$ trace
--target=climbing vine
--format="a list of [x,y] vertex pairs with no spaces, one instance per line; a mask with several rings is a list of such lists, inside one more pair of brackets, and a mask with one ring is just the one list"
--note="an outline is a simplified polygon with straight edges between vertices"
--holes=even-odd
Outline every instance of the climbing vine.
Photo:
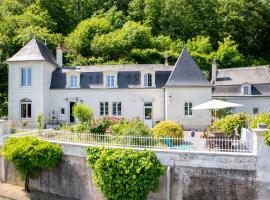
[[94,170],[93,178],[95,183],[100,190],[104,193],[105,197],[109,200],[146,200],[147,196],[150,191],[154,192],[157,191],[159,183],[159,177],[165,173],[165,167],[161,165],[161,164],[154,153],[149,151],[137,151],[129,149],[112,149],[96,147],[91,147],[87,149],[87,155],[88,165]]

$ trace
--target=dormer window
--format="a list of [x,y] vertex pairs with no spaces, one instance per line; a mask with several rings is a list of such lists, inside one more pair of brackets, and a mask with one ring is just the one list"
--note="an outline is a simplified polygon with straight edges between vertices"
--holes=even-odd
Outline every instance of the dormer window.
[[152,74],[150,73],[146,73],[148,74],[144,74],[144,87],[152,87],[153,86],[152,83]]
[[107,75],[106,78],[106,87],[109,88],[115,88],[116,86],[116,82],[115,84],[116,79],[114,75]]
[[251,95],[251,85],[249,84],[243,84],[242,87],[242,94],[245,95]]
[[70,87],[73,88],[77,88],[78,86],[78,76],[76,75],[71,75],[70,78]]
[[78,72],[72,72],[68,71],[67,74],[66,78],[67,82],[65,83],[67,83],[66,88],[80,88],[80,73]]

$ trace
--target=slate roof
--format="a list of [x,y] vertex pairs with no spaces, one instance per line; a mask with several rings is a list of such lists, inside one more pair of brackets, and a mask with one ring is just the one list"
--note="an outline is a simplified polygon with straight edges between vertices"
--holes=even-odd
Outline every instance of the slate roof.
[[211,86],[209,82],[205,77],[203,73],[199,67],[191,56],[186,49],[184,47],[176,63],[175,64],[173,71],[165,87],[169,87],[188,86]]
[[[217,70],[217,77],[214,83],[212,91],[212,96],[266,96],[270,96],[270,70],[269,66],[257,66],[255,67],[247,67],[235,68],[221,69]],[[242,95],[241,90],[242,85],[247,83],[251,85],[251,95]]]
[[[71,71],[76,71],[80,72],[80,89],[103,88],[103,73],[109,71],[113,71],[117,73],[117,80],[118,88],[141,88],[141,71],[138,70],[143,70],[147,69],[155,71],[155,80],[156,88],[162,88],[166,83],[171,73],[172,66],[157,65],[155,64],[149,65],[134,65],[125,65],[105,66],[81,67],[73,67],[57,68],[52,74],[51,85],[50,89],[65,89],[66,85],[66,72]],[[135,71],[129,71],[133,69]]]
[[38,40],[34,38],[23,47],[14,55],[10,58],[6,60],[7,62],[26,61],[46,61],[52,64],[57,66],[54,56],[51,53],[48,47],[44,44]]

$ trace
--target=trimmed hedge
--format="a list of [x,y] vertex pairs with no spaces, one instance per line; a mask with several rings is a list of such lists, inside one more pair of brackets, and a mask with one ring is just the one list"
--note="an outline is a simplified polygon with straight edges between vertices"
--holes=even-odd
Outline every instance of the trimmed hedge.
[[88,164],[93,170],[93,179],[99,190],[103,192],[104,196],[109,200],[146,200],[147,196],[150,191],[154,192],[157,191],[159,183],[159,177],[165,173],[165,167],[161,165],[161,164],[154,153],[149,151],[141,151],[141,152],[129,149],[110,149],[98,147],[89,147],[87,150],[88,157],[87,158]]
[[159,137],[166,137],[177,138],[181,138],[183,135],[183,130],[181,125],[173,121],[163,121],[159,123],[154,127],[153,132],[154,136]]

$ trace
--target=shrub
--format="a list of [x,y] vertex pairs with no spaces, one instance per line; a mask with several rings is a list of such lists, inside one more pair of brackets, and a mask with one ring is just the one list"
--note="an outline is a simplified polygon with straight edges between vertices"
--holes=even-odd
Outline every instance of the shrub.
[[171,121],[163,121],[159,123],[154,127],[153,132],[154,136],[159,137],[164,137],[179,138],[183,136],[183,132],[182,127],[181,125],[175,122]]
[[238,133],[241,133],[241,130],[245,123],[248,117],[247,114],[243,113],[236,113],[238,114],[228,115],[226,117],[219,119],[214,122],[213,123],[209,128],[210,131],[214,130],[223,132],[227,135],[231,135],[234,131],[235,128],[238,127]]
[[90,127],[90,131],[91,133],[100,134],[104,134],[110,132],[110,129],[112,125],[122,122],[126,121],[125,120],[123,117],[111,116],[106,116],[96,119],[94,119],[91,123]]
[[270,146],[270,131],[269,131],[265,133],[264,137],[266,145]]
[[74,117],[77,119],[79,123],[86,123],[90,121],[92,119],[93,115],[93,111],[88,105],[80,103],[80,104],[75,105],[72,112],[73,112]]
[[129,199],[136,200],[142,200],[147,199],[148,192],[152,191],[153,192],[157,191],[159,183],[159,177],[165,173],[165,167],[161,165],[155,154],[153,152],[145,151],[138,152],[134,150],[120,149],[110,149],[95,147],[91,147],[87,149],[88,157],[88,165],[94,170],[93,177],[94,181],[98,188],[103,192],[105,197],[109,200]]
[[38,114],[37,121],[38,125],[38,129],[43,129],[43,116],[40,112],[40,114]]
[[261,123],[265,124],[269,127],[267,128],[270,128],[270,114],[260,113],[261,114],[257,114],[252,117],[249,118],[249,124],[250,128],[257,128],[257,125]]
[[141,136],[150,136],[151,134],[151,129],[145,125],[144,124],[139,118],[137,118],[133,120],[128,122],[128,121],[121,122],[116,124],[111,127],[111,133],[115,135],[124,135]]
[[14,138],[9,138],[4,145],[1,151],[1,154],[4,158],[13,162],[15,166],[16,170],[18,170],[20,174],[22,179],[25,180],[25,188],[29,193],[29,178],[35,178],[40,169],[48,169],[54,167],[58,165],[61,159],[62,153],[63,153],[60,145],[49,143],[51,142],[42,141],[34,137],[28,137]]

